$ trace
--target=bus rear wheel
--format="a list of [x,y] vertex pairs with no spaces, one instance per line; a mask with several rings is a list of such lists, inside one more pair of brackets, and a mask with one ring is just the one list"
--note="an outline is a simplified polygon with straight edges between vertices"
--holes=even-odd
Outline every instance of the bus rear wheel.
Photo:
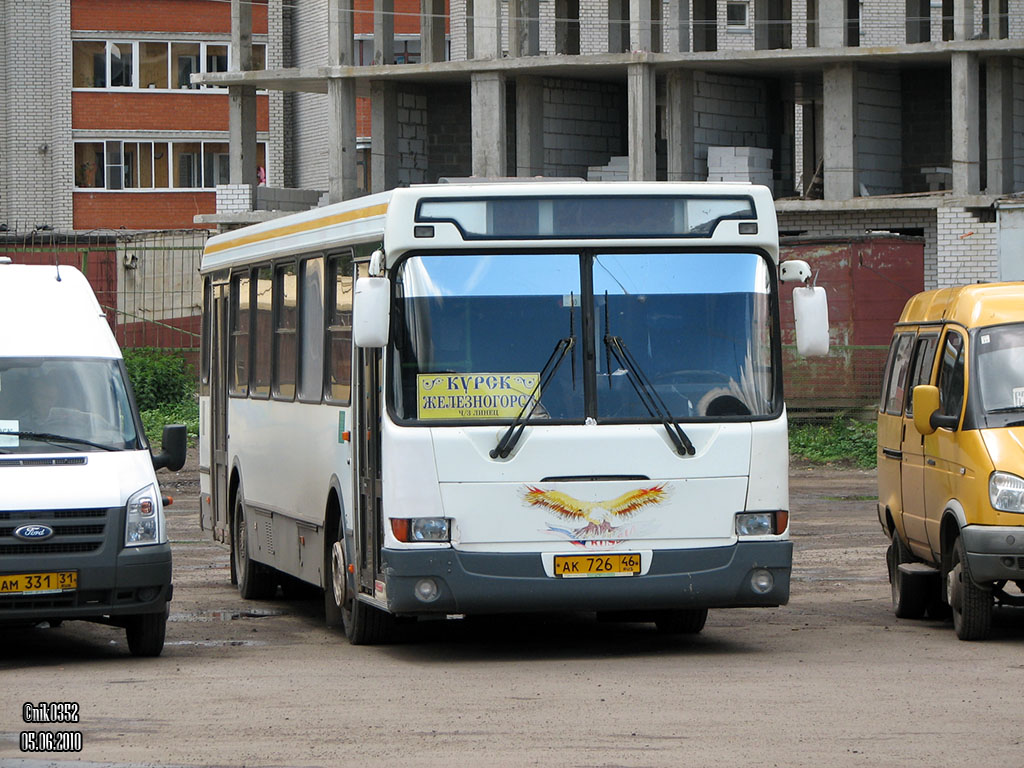
[[239,485],[235,496],[232,544],[234,565],[237,576],[237,584],[240,595],[243,599],[265,599],[273,596],[277,585],[272,573],[268,567],[254,561],[250,556],[248,544],[248,524],[241,485]]
[[705,625],[708,614],[708,609],[694,609],[674,610],[661,612],[655,620],[655,625],[659,633],[672,635],[689,634],[697,634],[701,632]]

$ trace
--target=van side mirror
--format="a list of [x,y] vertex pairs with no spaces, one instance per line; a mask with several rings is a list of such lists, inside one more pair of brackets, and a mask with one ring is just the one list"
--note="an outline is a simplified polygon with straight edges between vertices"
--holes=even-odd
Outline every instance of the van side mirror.
[[938,387],[930,385],[917,385],[912,392],[912,399],[914,426],[921,435],[928,435],[933,433],[939,428],[955,429],[959,421],[959,416],[939,413],[940,401]]
[[390,326],[390,280],[385,277],[361,277],[356,280],[353,303],[353,341],[356,346],[362,348],[382,348],[388,343]]
[[183,467],[186,457],[187,435],[187,429],[185,425],[180,424],[176,425],[164,425],[161,444],[161,452],[152,456],[153,469],[167,468],[172,471],[178,471]]
[[801,286],[793,289],[793,302],[797,347],[798,353],[802,356],[824,356],[828,354],[829,348],[827,297],[824,288],[816,286]]

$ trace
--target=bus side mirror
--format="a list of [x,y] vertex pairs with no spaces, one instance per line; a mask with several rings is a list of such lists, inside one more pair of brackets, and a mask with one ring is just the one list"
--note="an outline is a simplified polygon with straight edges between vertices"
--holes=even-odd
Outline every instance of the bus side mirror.
[[824,288],[815,286],[801,286],[793,289],[793,302],[797,347],[798,353],[802,356],[823,356],[828,354],[829,348],[828,321],[828,310],[826,294]]
[[353,304],[353,341],[356,346],[362,348],[378,348],[386,346],[389,338],[390,318],[390,280],[384,277],[361,277],[356,279]]
[[934,433],[939,427],[952,429],[956,427],[959,420],[958,416],[939,413],[940,403],[939,389],[935,386],[929,385],[919,385],[913,388],[912,395],[913,417],[915,429],[922,435],[928,435]]
[[164,425],[161,444],[161,452],[152,456],[153,469],[167,468],[172,471],[178,471],[183,467],[186,458],[187,430],[186,425],[179,424],[175,425]]

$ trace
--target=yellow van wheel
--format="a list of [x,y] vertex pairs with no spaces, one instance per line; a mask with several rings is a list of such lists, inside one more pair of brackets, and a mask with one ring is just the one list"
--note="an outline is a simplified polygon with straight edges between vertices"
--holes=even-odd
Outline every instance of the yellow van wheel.
[[947,577],[947,598],[952,611],[954,628],[959,639],[964,640],[984,640],[990,635],[993,601],[992,593],[976,584],[971,577],[962,537],[957,537],[952,553],[951,567]]
[[926,588],[928,581],[911,578],[899,570],[899,564],[913,562],[913,558],[908,549],[901,541],[898,534],[894,530],[891,544],[887,551],[887,561],[894,614],[897,618],[920,619],[924,616],[930,597]]

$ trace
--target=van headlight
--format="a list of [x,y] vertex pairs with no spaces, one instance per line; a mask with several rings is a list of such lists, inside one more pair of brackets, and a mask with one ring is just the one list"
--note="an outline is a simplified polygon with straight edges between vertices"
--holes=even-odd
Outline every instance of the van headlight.
[[161,537],[160,510],[158,496],[155,486],[151,484],[141,489],[130,496],[126,504],[125,547],[143,546],[160,543]]
[[990,477],[989,488],[990,502],[993,508],[1001,511],[1017,513],[1024,513],[1024,479],[1011,473],[996,471]]

